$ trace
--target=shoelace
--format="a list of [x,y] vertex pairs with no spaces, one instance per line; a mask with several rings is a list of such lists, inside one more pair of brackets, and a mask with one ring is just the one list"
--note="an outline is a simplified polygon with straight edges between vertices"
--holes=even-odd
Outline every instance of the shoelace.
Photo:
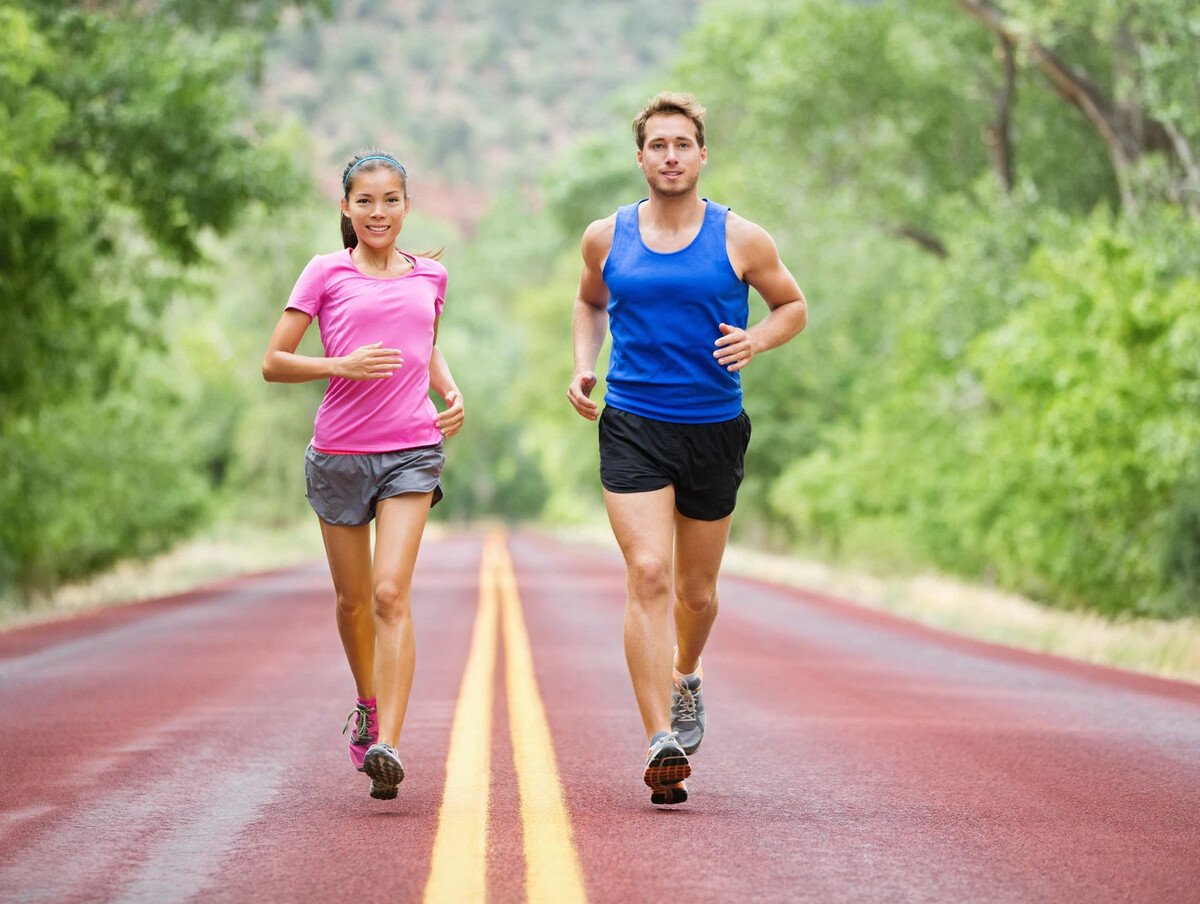
[[678,731],[670,731],[661,739],[650,747],[648,754],[652,760],[657,752],[661,752],[662,747],[669,741],[682,749],[682,745],[679,740]]
[[344,735],[349,728],[351,720],[358,716],[352,736],[352,741],[357,744],[365,744],[370,742],[369,725],[370,709],[360,704],[348,716],[343,731]]
[[678,693],[678,701],[675,707],[679,715],[679,721],[696,721],[697,717],[696,698],[694,692],[688,688],[676,684],[676,689]]

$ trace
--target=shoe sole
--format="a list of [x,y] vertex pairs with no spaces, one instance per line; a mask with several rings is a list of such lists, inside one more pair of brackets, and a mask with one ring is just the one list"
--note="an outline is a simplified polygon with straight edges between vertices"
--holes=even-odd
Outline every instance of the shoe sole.
[[685,802],[688,798],[688,793],[685,785],[682,781],[656,790],[652,790],[651,801],[653,805],[672,805]]
[[652,789],[652,799],[656,795],[661,793],[668,796],[668,788],[678,785],[690,776],[691,767],[685,754],[668,752],[659,756],[647,764],[644,775],[644,783]]
[[402,764],[396,760],[381,754],[371,755],[369,752],[364,760],[363,771],[375,782],[386,785],[397,786],[403,781],[405,774]]
[[389,784],[373,779],[370,788],[370,797],[374,799],[385,800],[390,800],[395,799],[398,795],[398,785]]

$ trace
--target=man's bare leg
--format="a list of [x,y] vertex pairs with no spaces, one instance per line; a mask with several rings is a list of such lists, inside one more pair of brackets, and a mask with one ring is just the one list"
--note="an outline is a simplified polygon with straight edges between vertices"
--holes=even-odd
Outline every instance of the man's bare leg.
[[732,514],[718,521],[703,521],[687,518],[677,513],[675,519],[674,618],[677,648],[674,660],[674,669],[682,674],[694,673],[699,666],[700,657],[718,613],[717,579],[732,520]]
[[670,699],[672,650],[673,646],[671,619],[673,538],[675,527],[674,488],[670,486],[650,492],[621,494],[604,491],[605,501],[614,534],[625,558],[627,569],[627,598],[624,626],[624,644],[627,664],[648,740],[657,732],[670,730]]

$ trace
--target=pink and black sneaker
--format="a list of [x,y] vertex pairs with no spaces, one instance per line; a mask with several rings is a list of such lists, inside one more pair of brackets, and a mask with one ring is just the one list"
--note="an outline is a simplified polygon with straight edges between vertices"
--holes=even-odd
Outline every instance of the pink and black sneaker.
[[347,718],[343,734],[350,730],[352,720],[354,725],[349,744],[349,758],[356,771],[364,772],[363,763],[368,749],[377,742],[378,736],[376,709],[376,698],[367,699],[357,698],[356,707]]

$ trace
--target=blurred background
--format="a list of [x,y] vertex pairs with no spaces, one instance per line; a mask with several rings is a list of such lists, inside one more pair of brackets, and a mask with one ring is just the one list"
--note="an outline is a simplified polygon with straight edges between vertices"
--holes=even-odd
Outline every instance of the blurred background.
[[[414,251],[443,247],[451,281],[439,340],[466,398],[468,425],[449,445],[445,500],[432,517],[444,525],[490,518],[555,525],[604,525],[594,429],[564,399],[572,371],[571,316],[584,226],[645,194],[628,123],[658,90],[690,90],[707,106],[709,159],[701,191],[768,229],[810,301],[810,327],[794,343],[760,358],[742,375],[755,435],[734,531],[738,543],[888,572],[935,570],[1067,609],[1173,618],[1200,612],[1200,10],[1194,0],[314,0],[0,0],[0,595],[17,609],[123,560],[150,557],[222,524],[263,532],[298,523],[317,536],[303,493],[302,455],[324,385],[264,385],[259,368],[268,337],[305,262],[340,247],[337,204],[343,160],[365,145],[391,150],[408,164],[413,208],[402,245]],[[767,310],[752,293],[752,321]],[[304,348],[320,353],[315,328]]]

